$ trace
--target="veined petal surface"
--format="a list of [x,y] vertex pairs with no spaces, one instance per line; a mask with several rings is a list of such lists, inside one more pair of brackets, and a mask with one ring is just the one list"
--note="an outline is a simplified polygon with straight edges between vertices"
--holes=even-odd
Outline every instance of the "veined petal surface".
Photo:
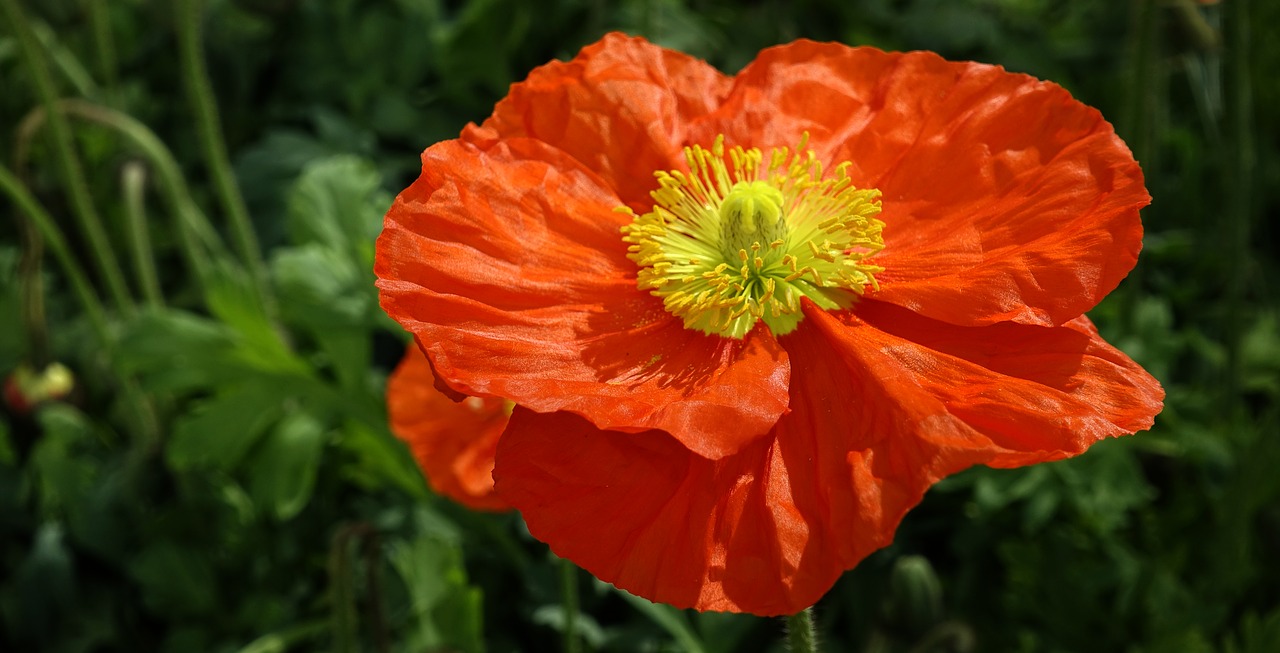
[[1148,427],[1163,395],[1158,384],[1126,357],[1105,344],[1083,322],[1053,329],[1008,323],[991,327],[958,327],[912,315],[899,307],[881,303],[858,314],[832,315],[807,304],[810,320],[782,340],[793,361],[792,409],[768,436],[719,461],[699,457],[662,432],[625,433],[599,430],[574,415],[517,411],[500,443],[495,471],[497,491],[521,511],[534,535],[601,578],[634,593],[679,607],[772,615],[793,613],[814,603],[844,571],[890,541],[902,517],[936,480],[974,464],[1023,465],[1077,454],[1097,439]]
[[703,61],[676,51],[661,48],[645,40],[614,33],[585,48],[571,62],[553,62],[534,70],[525,81],[513,85],[508,96],[496,106],[493,114],[472,137],[482,134],[501,138],[532,137],[564,151],[600,176],[625,204],[640,212],[652,205],[649,194],[655,187],[653,171],[669,169],[681,162],[687,124],[718,106],[731,80]]
[[789,368],[785,353],[765,330],[741,340],[726,340],[683,329],[679,320],[662,309],[661,301],[636,288],[636,267],[628,258],[618,230],[624,217],[613,210],[620,202],[600,178],[561,151],[532,139],[507,139],[483,147],[460,141],[441,142],[424,153],[424,174],[397,198],[386,219],[375,266],[383,309],[417,336],[440,378],[453,390],[469,395],[506,398],[538,412],[568,411],[580,414],[599,427],[625,430],[664,429],[701,456],[725,456],[768,431],[786,408]]
[[767,147],[793,145],[807,131],[811,145],[828,165],[851,161],[850,175],[856,185],[881,190],[885,248],[873,261],[884,268],[876,298],[958,325],[987,325],[1005,321],[1058,326],[1094,307],[1135,265],[1143,233],[1138,213],[1149,201],[1140,167],[1103,117],[1056,85],[989,65],[948,61],[928,52],[891,53],[830,43],[799,41],[766,50],[737,76],[725,102],[688,132],[692,138],[705,140],[723,132],[728,143]]

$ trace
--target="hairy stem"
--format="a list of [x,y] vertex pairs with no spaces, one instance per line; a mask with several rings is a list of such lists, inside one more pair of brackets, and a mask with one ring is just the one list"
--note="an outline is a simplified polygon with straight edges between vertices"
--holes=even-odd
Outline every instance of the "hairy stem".
[[788,650],[792,653],[815,653],[818,649],[816,639],[816,633],[812,613],[812,608],[807,608],[787,618]]

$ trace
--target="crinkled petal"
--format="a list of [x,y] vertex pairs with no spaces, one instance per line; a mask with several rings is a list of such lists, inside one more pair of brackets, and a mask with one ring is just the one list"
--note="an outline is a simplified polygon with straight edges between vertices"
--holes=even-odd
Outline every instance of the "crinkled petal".
[[[570,559],[599,578],[639,596],[678,607],[720,611],[743,611],[766,615],[792,613],[813,603],[841,571],[820,560],[813,580],[796,578],[806,545],[817,542],[811,516],[797,513],[788,485],[790,465],[801,464],[780,454],[778,439],[771,437],[753,442],[737,454],[713,461],[698,456],[662,431],[627,433],[598,430],[577,416],[566,413],[538,414],[518,409],[499,447],[495,472],[498,492],[521,510],[531,533],[562,557]],[[852,539],[860,535],[845,533],[841,537]]]
[[404,357],[387,381],[387,404],[390,427],[399,438],[407,443],[433,490],[475,510],[505,510],[511,507],[493,492],[492,472],[498,440],[507,424],[509,409],[504,399],[469,397],[457,403],[434,388],[435,377],[426,358],[416,345],[410,345]]
[[669,170],[681,161],[687,122],[717,107],[729,85],[729,79],[705,62],[676,51],[661,48],[644,40],[614,33],[585,48],[572,61],[550,63],[532,71],[525,81],[514,85],[480,130],[469,131],[463,138],[481,139],[489,136],[535,138],[564,151],[600,176],[628,206],[643,213],[653,205],[648,193],[656,188],[654,170]]
[[901,518],[936,480],[974,464],[1015,465],[1060,458],[1080,452],[1096,439],[1148,427],[1163,397],[1158,384],[1079,321],[1058,329],[1009,324],[988,327],[958,327],[916,316],[898,307],[867,301],[854,313],[833,316],[806,303],[807,320],[782,340],[794,364],[791,409],[768,436],[719,461],[699,457],[662,432],[625,433],[601,431],[575,416],[517,411],[499,446],[494,475],[498,492],[522,512],[532,534],[600,578],[638,595],[682,608],[749,612],[764,615],[791,614],[816,602],[844,571],[890,541]]
[[1164,393],[1159,383],[1128,357],[1104,341],[1083,316],[1059,328],[1005,323],[983,327],[960,327],[927,318],[884,302],[865,301],[849,312],[834,315],[806,305],[806,313],[831,347],[847,359],[851,368],[882,382],[890,401],[909,408],[916,416],[898,429],[887,429],[886,437],[903,430],[934,441],[940,450],[978,449],[988,456],[979,463],[1010,468],[1078,455],[1098,440],[1148,429],[1161,409]]
[[620,202],[601,180],[563,152],[531,139],[510,139],[481,147],[455,140],[439,144],[425,151],[423,175],[395,200],[378,241],[375,269],[383,308],[419,339],[441,379],[452,389],[469,395],[502,397],[539,412],[566,410],[582,415],[598,427],[628,430],[663,429],[703,456],[725,456],[768,431],[786,408],[789,370],[786,354],[767,331],[760,328],[743,340],[726,340],[683,329],[679,320],[663,310],[660,300],[636,288],[636,265],[627,259],[619,228],[627,218],[613,210]]
[[1097,111],[1072,99],[1062,87],[985,64],[949,62],[929,52],[896,53],[825,43],[802,41],[766,50],[738,76],[724,106],[690,130],[691,138],[707,141],[723,131],[729,144],[762,147],[794,145],[806,130],[819,157],[830,164],[848,160],[854,184],[882,190],[885,249],[874,261],[883,267],[878,298],[957,325],[983,325],[1006,321],[1057,326],[1086,312],[1121,281],[1134,266],[1143,238],[1138,210],[1150,202],[1140,168],[1123,142]]

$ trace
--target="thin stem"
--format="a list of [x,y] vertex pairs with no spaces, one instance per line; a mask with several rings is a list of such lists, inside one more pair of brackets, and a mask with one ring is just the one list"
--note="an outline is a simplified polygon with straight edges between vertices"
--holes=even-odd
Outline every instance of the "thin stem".
[[124,280],[124,275],[113,252],[90,195],[68,126],[63,116],[54,110],[57,98],[53,83],[42,54],[25,16],[15,0],[0,0],[0,9],[17,37],[21,57],[34,83],[42,105],[47,112],[55,159],[69,195],[82,232],[88,242],[98,269],[116,306],[122,311],[130,312],[135,308]]
[[367,525],[361,524],[344,525],[334,536],[329,557],[329,575],[331,598],[330,626],[332,630],[333,648],[337,653],[355,653],[358,649],[358,620],[356,608],[349,549],[351,541],[357,538]]
[[[58,226],[51,216],[26,189],[15,175],[0,163],[0,192],[8,196],[28,222],[36,229],[58,261],[77,296],[99,342],[99,348],[109,361],[114,355],[115,345],[108,328],[105,309]],[[143,393],[134,379],[127,377],[119,377],[125,405],[134,409],[135,427],[153,445],[159,442],[159,430],[155,407],[148,396]]]
[[57,35],[46,23],[35,19],[31,25],[32,32],[48,59],[54,78],[64,81],[70,85],[75,94],[83,97],[96,98],[101,95],[101,89],[89,71],[84,67],[76,56],[62,44]]
[[72,286],[97,336],[103,349],[110,349],[111,343],[104,308],[77,259],[71,251],[60,229],[50,215],[7,168],[0,163],[0,189],[17,207],[21,215],[25,215],[38,231],[61,266]]
[[[1133,0],[1130,29],[1129,60],[1126,106],[1123,115],[1123,135],[1144,170],[1151,171],[1158,168],[1156,143],[1159,125],[1162,117],[1159,113],[1162,74],[1160,52],[1161,48],[1160,35],[1161,8],[1155,0]],[[1120,291],[1131,299],[1142,289],[1145,266],[1137,265]],[[1121,319],[1123,324],[1131,324],[1133,318],[1132,311],[1124,311]]]
[[101,79],[106,89],[107,97],[112,99],[118,87],[117,62],[107,6],[107,2],[103,0],[86,0],[89,19],[92,28],[94,49]]
[[577,619],[579,611],[579,602],[577,580],[578,574],[576,565],[567,559],[561,559],[561,568],[562,601],[564,616],[563,647],[564,653],[580,653],[581,647],[577,632]]
[[165,305],[159,282],[150,241],[145,206],[146,169],[139,161],[129,161],[122,167],[121,176],[130,248],[132,252],[135,273],[147,306],[160,307]]
[[1229,359],[1226,389],[1231,398],[1238,394],[1242,377],[1240,349],[1246,321],[1243,317],[1246,307],[1246,297],[1251,269],[1252,191],[1255,168],[1252,91],[1250,60],[1250,1],[1234,0],[1226,7],[1227,76],[1226,113],[1228,129],[1228,162],[1224,169],[1227,174],[1224,186],[1226,211],[1229,221],[1227,229],[1227,248],[1232,264],[1227,285],[1226,308],[1227,339]]
[[29,361],[35,369],[44,369],[51,361],[49,351],[43,287],[42,266],[44,247],[43,239],[31,220],[21,218],[18,222],[23,245],[18,266],[18,276],[21,299],[21,316],[28,347],[30,352]]
[[381,576],[381,538],[377,530],[371,527],[366,534],[362,547],[367,598],[366,603],[368,618],[373,637],[375,649],[380,653],[388,653],[392,650],[391,637],[386,618],[383,603]]
[[816,633],[812,613],[812,608],[807,608],[802,611],[788,617],[787,624],[788,650],[792,653],[815,653],[818,649],[816,639]]
[[177,5],[177,33],[179,44],[179,56],[186,93],[195,115],[198,135],[217,194],[229,221],[233,241],[250,273],[268,315],[273,315],[266,277],[266,269],[244,200],[234,176],[226,149],[216,102],[203,57],[200,24],[202,13],[201,0],[178,0]]
[[[55,109],[68,115],[97,123],[116,130],[153,165],[158,177],[158,187],[176,220],[180,246],[189,266],[203,287],[207,285],[211,268],[207,250],[220,259],[226,256],[225,248],[216,231],[193,200],[176,160],[160,139],[146,126],[124,113],[82,100],[65,99],[57,103]],[[18,142],[22,143],[32,133],[45,123],[47,111],[30,114],[20,125]]]

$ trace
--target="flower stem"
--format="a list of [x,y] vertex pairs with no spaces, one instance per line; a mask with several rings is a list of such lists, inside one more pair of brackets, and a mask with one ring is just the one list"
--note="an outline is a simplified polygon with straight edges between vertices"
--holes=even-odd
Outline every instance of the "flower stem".
[[788,650],[792,653],[815,653],[818,649],[816,639],[816,635],[812,613],[812,608],[807,608],[787,618]]
[[135,273],[146,304],[151,307],[162,307],[164,302],[159,283],[149,236],[145,206],[146,171],[144,165],[137,161],[129,161],[124,166],[121,172],[124,200],[130,247],[132,251]]
[[103,349],[108,349],[111,345],[104,309],[96,293],[69,247],[56,223],[48,213],[7,168],[0,164],[0,193],[6,194],[17,207],[19,214],[24,215],[35,228],[58,261],[75,291]]
[[[1127,89],[1120,125],[1124,139],[1132,149],[1135,158],[1146,171],[1158,169],[1158,150],[1156,146],[1161,124],[1160,100],[1163,94],[1161,46],[1160,38],[1163,9],[1156,0],[1135,0],[1132,4],[1129,29]],[[1145,266],[1138,264],[1118,291],[1128,299],[1121,303],[1131,305],[1142,290]],[[1123,311],[1121,319],[1123,325],[1132,326],[1133,311]]]
[[202,53],[202,35],[200,27],[202,12],[202,0],[178,0],[177,5],[177,35],[179,43],[179,57],[186,94],[195,114],[197,132],[217,194],[229,221],[233,241],[253,280],[260,300],[270,316],[274,313],[267,287],[266,269],[255,233],[243,198],[231,168],[212,87]]
[[562,598],[564,617],[563,647],[564,653],[580,653],[581,649],[580,643],[577,633],[577,619],[579,611],[579,603],[577,583],[577,567],[570,561],[562,558],[561,564]]
[[93,36],[93,41],[100,78],[106,90],[107,97],[113,99],[118,86],[117,63],[106,0],[88,0],[86,3]]
[[44,247],[43,239],[30,219],[17,219],[22,242],[21,254],[18,264],[17,272],[21,298],[21,313],[23,328],[27,337],[28,361],[36,369],[43,369],[52,362],[49,351],[47,323],[45,317],[45,310],[42,267]]
[[124,280],[124,276],[106,235],[104,227],[91,198],[66,120],[54,107],[57,101],[57,95],[43,55],[25,16],[15,0],[0,0],[0,10],[16,36],[21,57],[32,79],[41,103],[47,114],[54,156],[83,234],[89,245],[99,272],[102,276],[114,304],[122,311],[128,312],[133,309],[133,303]]
[[[144,125],[126,114],[94,103],[76,99],[64,99],[55,104],[55,110],[71,116],[99,124],[115,130],[148,160],[156,172],[159,190],[176,220],[178,241],[189,267],[204,289],[211,273],[208,251],[218,258],[226,257],[225,246],[211,224],[193,200],[176,160],[160,139]],[[39,111],[24,119],[19,129],[19,144],[29,139],[28,135],[43,126],[47,112]]]
[[[110,360],[114,355],[115,346],[108,327],[105,310],[87,276],[79,264],[57,224],[49,214],[8,169],[0,163],[0,194],[7,195],[18,208],[18,213],[24,216],[39,234],[57,259],[76,294],[99,342],[99,348]],[[152,444],[159,442],[159,430],[155,408],[149,397],[142,392],[133,378],[120,378],[123,396],[127,405],[134,409],[137,429]]]
[[1246,0],[1236,0],[1226,5],[1226,70],[1227,92],[1225,96],[1229,159],[1223,169],[1227,176],[1223,187],[1227,220],[1226,251],[1233,262],[1229,270],[1225,306],[1228,353],[1226,388],[1228,398],[1238,397],[1243,376],[1241,346],[1245,331],[1249,282],[1253,265],[1252,253],[1253,181],[1255,170],[1255,135],[1253,125],[1253,97],[1251,67],[1250,3]]

